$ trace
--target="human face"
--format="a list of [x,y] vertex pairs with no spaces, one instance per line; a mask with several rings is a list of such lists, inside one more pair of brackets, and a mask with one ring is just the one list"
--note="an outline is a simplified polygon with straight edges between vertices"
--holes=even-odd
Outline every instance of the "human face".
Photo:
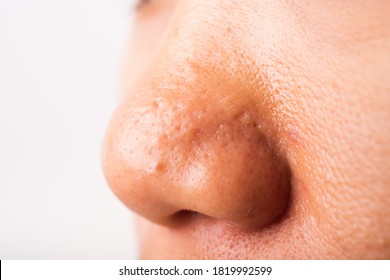
[[143,2],[136,13],[134,37],[130,45],[124,78],[124,96],[112,120],[105,143],[103,165],[108,184],[125,205],[139,214],[138,222],[142,259],[364,259],[390,258],[390,126],[390,2],[378,0],[368,1],[285,1],[234,1],[156,0]]

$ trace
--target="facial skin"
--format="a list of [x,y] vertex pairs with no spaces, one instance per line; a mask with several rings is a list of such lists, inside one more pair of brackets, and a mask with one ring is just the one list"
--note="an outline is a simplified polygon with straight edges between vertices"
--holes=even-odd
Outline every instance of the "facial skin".
[[242,1],[154,0],[143,3],[136,12],[135,33],[129,48],[124,78],[124,96],[112,119],[104,145],[103,166],[108,183],[125,205],[139,214],[138,223],[141,246],[140,258],[148,259],[390,259],[390,253],[390,80],[390,1],[369,1],[282,1]]

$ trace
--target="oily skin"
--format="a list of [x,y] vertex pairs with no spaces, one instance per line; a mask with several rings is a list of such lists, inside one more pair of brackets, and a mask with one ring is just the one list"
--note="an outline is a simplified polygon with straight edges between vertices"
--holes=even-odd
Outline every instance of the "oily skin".
[[137,219],[141,246],[140,258],[148,259],[390,259],[390,221],[387,216],[390,210],[390,127],[390,81],[387,77],[390,72],[390,3],[386,1],[222,1],[154,0],[137,10],[134,36],[130,44],[124,75],[124,96],[112,119],[104,145],[103,166],[107,180],[114,192],[129,208],[141,215]]

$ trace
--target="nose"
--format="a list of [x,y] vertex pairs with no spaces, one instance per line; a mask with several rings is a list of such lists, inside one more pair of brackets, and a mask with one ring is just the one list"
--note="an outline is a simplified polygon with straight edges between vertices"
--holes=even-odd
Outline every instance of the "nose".
[[103,155],[103,167],[106,178],[113,191],[127,207],[154,222],[170,226],[183,222],[183,213],[196,213],[205,217],[227,222],[245,228],[259,229],[273,223],[287,210],[290,194],[290,169],[285,159],[278,153],[269,133],[265,109],[258,101],[258,97],[245,87],[246,81],[240,78],[236,79],[228,74],[209,57],[176,57],[174,50],[171,56],[164,55],[164,62],[157,60],[150,68],[152,72],[143,76],[142,82],[135,86],[121,103],[113,117],[107,133]]
[[290,187],[290,175],[288,166],[283,159],[279,157],[268,141],[266,133],[262,128],[260,112],[253,101],[237,92],[233,92],[229,98],[224,93],[191,92],[183,92],[175,88],[172,93],[156,88],[140,91],[122,104],[115,115],[107,135],[104,156],[104,168],[107,181],[119,198],[132,210],[157,223],[171,225],[175,223],[179,213],[188,210],[245,227],[254,228],[262,227],[277,219],[285,210],[289,199]]

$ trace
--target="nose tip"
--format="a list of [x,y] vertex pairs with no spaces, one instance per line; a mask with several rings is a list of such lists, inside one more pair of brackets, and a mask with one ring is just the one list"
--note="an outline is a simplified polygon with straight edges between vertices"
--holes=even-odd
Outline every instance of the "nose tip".
[[154,222],[166,225],[172,225],[183,210],[195,212],[247,228],[261,228],[271,223],[284,213],[289,202],[290,188],[290,174],[288,165],[273,149],[261,125],[261,114],[253,101],[240,97],[240,103],[234,98],[220,98],[193,93],[189,94],[166,93],[158,95],[146,91],[124,101],[115,114],[107,134],[104,152],[104,171],[108,182],[116,195],[131,209]]

